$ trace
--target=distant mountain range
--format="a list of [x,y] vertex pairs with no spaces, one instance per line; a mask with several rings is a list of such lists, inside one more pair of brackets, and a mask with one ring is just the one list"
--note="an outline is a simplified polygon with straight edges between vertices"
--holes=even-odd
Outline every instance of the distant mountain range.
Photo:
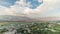
[[60,18],[58,17],[44,17],[40,18],[42,17],[38,18],[30,18],[26,16],[18,16],[6,15],[1,15],[0,17],[0,21],[55,21],[60,20]]
[[0,21],[20,21],[31,20],[31,19],[25,16],[17,16],[7,15],[3,15],[1,16],[0,17]]
[[40,21],[60,21],[60,17],[41,17],[37,19]]

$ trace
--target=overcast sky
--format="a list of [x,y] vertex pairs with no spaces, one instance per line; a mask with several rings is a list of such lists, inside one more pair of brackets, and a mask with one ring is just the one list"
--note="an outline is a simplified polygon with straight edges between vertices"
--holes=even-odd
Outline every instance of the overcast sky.
[[43,17],[56,17],[56,16],[60,17],[60,0],[0,0],[0,15],[15,15],[22,16],[26,15],[26,16],[34,18]]

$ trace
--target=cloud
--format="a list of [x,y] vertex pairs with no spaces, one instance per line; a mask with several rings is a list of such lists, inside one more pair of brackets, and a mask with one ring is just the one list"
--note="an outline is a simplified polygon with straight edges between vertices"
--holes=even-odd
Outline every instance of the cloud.
[[[1,9],[0,7],[0,15],[20,15],[24,10],[22,9],[25,9],[20,6],[18,5],[20,5],[18,0],[14,5],[10,6],[10,8],[3,6],[0,5]],[[18,3],[17,4],[17,2],[18,2]]]
[[22,0],[19,1],[16,1],[16,3],[14,5],[7,9],[7,11],[9,14],[12,13],[12,15],[19,15],[23,14],[28,15],[35,13],[34,11],[36,10],[30,8],[28,7],[32,4],[29,3],[25,4],[27,3]]
[[[45,7],[47,7],[47,9],[44,9],[48,11],[41,15],[44,17],[58,17],[56,16],[60,17],[59,15],[60,15],[59,13],[60,9],[59,11],[60,6],[59,3],[60,5],[60,0],[45,0],[45,4],[46,2]],[[44,11],[43,10],[43,12],[44,12]]]
[[[10,8],[4,7],[5,6],[0,6],[1,7],[0,10],[0,15],[20,15],[18,16],[22,15],[25,16],[23,15],[30,17],[30,18],[34,18],[47,17],[59,16],[60,15],[59,10],[60,12],[60,0],[43,0],[43,4],[42,4],[35,9],[28,8],[31,6],[30,2],[26,4],[27,3],[23,0],[19,0],[21,1],[16,1],[14,5],[10,6]],[[41,1],[39,0],[38,0],[39,2]]]
[[43,2],[42,6],[39,6],[39,7],[35,9],[35,11],[38,15],[35,16],[40,17],[58,17],[56,16],[60,17],[59,14],[60,16],[59,10],[60,12],[59,7],[60,9],[60,0],[43,0]]
[[15,2],[19,0],[11,0],[13,1],[9,0],[0,0],[0,4],[1,6],[10,7],[12,4],[13,6]]

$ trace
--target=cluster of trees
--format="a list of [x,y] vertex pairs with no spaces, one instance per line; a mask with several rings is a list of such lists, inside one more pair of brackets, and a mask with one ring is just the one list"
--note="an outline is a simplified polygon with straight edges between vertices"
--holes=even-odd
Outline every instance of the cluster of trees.
[[[25,34],[57,34],[59,32],[56,32],[56,28],[55,30],[56,24],[43,23],[35,23],[30,25],[29,24],[27,25],[28,27],[19,28],[16,30],[20,33]],[[24,32],[25,31],[27,32]]]
[[[22,26],[17,27],[19,26],[17,26],[18,24],[16,26],[17,28],[16,29],[17,33],[24,34],[60,34],[60,25],[59,25],[56,23],[35,23],[31,24],[25,24]],[[7,29],[2,29],[1,31],[0,29],[0,33],[3,33],[7,31]]]

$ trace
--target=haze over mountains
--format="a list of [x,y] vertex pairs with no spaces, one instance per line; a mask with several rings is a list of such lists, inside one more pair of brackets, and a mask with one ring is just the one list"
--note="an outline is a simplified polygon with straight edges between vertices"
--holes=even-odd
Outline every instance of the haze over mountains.
[[0,17],[0,21],[20,21],[24,20],[22,21],[26,20],[30,20],[28,17],[24,16],[25,17],[21,16],[17,16],[7,15],[1,15]]
[[60,17],[44,17],[36,18],[32,18],[25,16],[18,16],[6,15],[1,15],[0,17],[0,21],[55,21],[60,20]]
[[44,21],[60,21],[60,17],[43,17],[37,20]]

